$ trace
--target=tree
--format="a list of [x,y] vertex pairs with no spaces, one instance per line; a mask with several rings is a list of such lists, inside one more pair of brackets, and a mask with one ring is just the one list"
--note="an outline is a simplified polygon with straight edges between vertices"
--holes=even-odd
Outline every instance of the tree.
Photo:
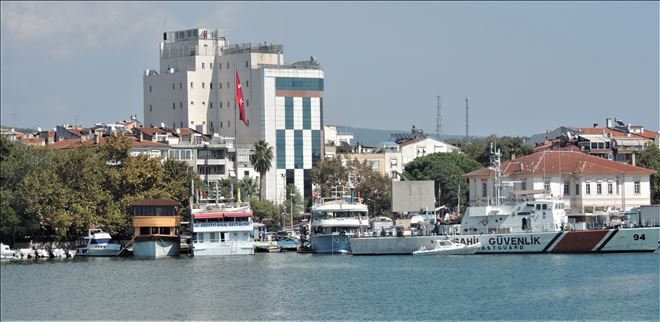
[[501,161],[503,162],[511,160],[513,156],[516,158],[528,155],[534,153],[533,149],[525,144],[525,139],[521,137],[512,137],[506,136],[498,138],[495,134],[488,137],[488,138],[486,143],[467,143],[460,146],[460,150],[465,154],[485,166],[489,166],[490,160],[490,151],[491,143],[501,151]]
[[304,208],[303,199],[297,187],[293,184],[286,185],[286,197],[283,203],[284,211],[287,215],[291,213],[291,204],[293,204],[293,215],[298,216],[304,212]]
[[357,162],[355,163],[356,172],[354,176],[356,180],[355,188],[358,195],[365,200],[365,204],[372,207],[372,215],[381,215],[385,212],[391,211],[391,179],[374,170],[365,164],[366,162]]
[[239,184],[244,195],[247,200],[248,200],[253,196],[257,194],[259,187],[259,186],[257,182],[254,178],[250,177],[243,177],[243,178],[239,183]]
[[104,159],[106,159],[109,164],[116,165],[120,164],[129,157],[129,153],[128,152],[131,147],[131,139],[126,136],[113,134],[113,135],[106,137],[105,145],[104,143],[100,149],[102,155]]
[[469,187],[467,181],[463,175],[483,167],[481,164],[463,154],[453,152],[449,153],[435,153],[415,159],[406,165],[404,175],[410,179],[419,180],[434,180],[436,192],[440,191],[440,195],[439,205],[457,206],[459,185],[461,193],[461,200],[468,200]]
[[273,203],[272,201],[268,200],[263,201],[253,197],[250,200],[250,205],[254,216],[257,222],[261,222],[265,220],[269,220],[273,222],[278,222],[277,218],[281,215],[281,208]]
[[342,187],[347,180],[347,171],[342,164],[340,155],[335,158],[328,160],[322,160],[316,163],[312,168],[310,172],[312,183],[320,187],[320,197],[330,197],[333,190],[338,187]]
[[649,144],[644,150],[640,151],[637,155],[637,165],[641,167],[647,168],[655,171],[655,174],[650,175],[651,193],[651,204],[660,204],[660,150],[657,145],[653,144]]
[[263,195],[264,179],[265,175],[270,169],[273,156],[272,147],[265,141],[262,140],[255,143],[254,148],[254,152],[252,156],[252,163],[255,169],[260,175],[260,188],[261,190],[260,197],[262,201],[264,197]]

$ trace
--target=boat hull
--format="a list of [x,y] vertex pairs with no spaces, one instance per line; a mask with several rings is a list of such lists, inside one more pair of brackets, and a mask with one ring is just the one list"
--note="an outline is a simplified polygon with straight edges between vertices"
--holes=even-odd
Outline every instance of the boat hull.
[[415,256],[443,255],[470,255],[474,254],[481,248],[481,244],[475,244],[471,245],[462,245],[461,247],[457,247],[449,249],[441,249],[419,250],[412,253]]
[[477,254],[524,253],[593,253],[616,252],[654,252],[657,248],[657,242],[660,237],[660,227],[652,227],[648,228],[636,228],[553,232],[497,234],[467,235],[452,236],[452,240],[457,243],[472,244],[479,242],[483,245]]
[[351,245],[347,236],[343,235],[338,235],[335,234],[331,235],[316,235],[311,237],[310,243],[313,252],[318,253],[346,253],[352,251]]
[[354,255],[409,255],[422,248],[429,248],[433,247],[433,241],[439,238],[436,236],[406,236],[404,237],[361,237],[351,238],[350,241],[352,253]]
[[102,247],[94,248],[80,247],[76,249],[76,256],[99,257],[106,257],[117,256],[121,250],[120,244],[116,247],[112,247],[100,248]]
[[178,256],[180,249],[180,241],[178,237],[155,237],[152,236],[144,238],[136,238],[133,245],[133,257],[152,258],[158,258],[172,256]]
[[245,255],[254,255],[254,242],[250,242],[246,241],[242,242],[237,241],[231,242],[195,242],[193,245],[193,256],[222,256]]

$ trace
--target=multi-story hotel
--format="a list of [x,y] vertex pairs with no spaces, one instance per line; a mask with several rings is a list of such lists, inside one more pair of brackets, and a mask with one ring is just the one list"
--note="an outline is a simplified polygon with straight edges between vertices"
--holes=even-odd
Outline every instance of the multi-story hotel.
[[[211,134],[216,133],[225,137],[236,137],[237,147],[247,147],[262,139],[274,148],[271,170],[266,174],[264,191],[266,199],[280,202],[285,199],[284,189],[287,184],[295,184],[300,192],[308,199],[311,195],[311,182],[309,171],[314,163],[323,156],[323,109],[324,73],[312,56],[309,61],[285,64],[282,45],[264,43],[230,45],[224,32],[201,29],[193,29],[164,33],[160,47],[160,70],[146,70],[143,81],[144,101],[144,125],[150,127],[164,126],[175,128],[192,128],[203,133]],[[235,97],[237,88],[236,73],[240,79],[246,115],[246,122],[239,120]]]

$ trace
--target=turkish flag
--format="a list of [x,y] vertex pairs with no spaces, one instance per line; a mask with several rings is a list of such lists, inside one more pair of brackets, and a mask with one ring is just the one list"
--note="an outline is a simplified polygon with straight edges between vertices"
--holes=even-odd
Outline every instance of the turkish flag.
[[236,93],[235,97],[236,103],[239,107],[240,115],[240,120],[244,122],[246,126],[250,126],[246,116],[244,102],[244,98],[242,89],[242,85],[241,85],[238,72],[236,70],[236,81],[235,79],[236,87]]

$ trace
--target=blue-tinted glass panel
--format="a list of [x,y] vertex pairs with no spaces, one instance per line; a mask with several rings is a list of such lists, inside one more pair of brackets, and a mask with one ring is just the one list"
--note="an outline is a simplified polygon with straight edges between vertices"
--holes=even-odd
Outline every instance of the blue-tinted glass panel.
[[323,91],[324,84],[324,80],[321,78],[308,78],[286,77],[276,77],[276,90],[306,90]]
[[303,129],[311,129],[311,98],[309,97],[304,97],[302,98],[303,108]]
[[314,164],[320,160],[321,158],[321,139],[320,130],[312,130],[312,163]]
[[303,131],[301,130],[295,130],[294,133],[294,165],[295,169],[302,169],[303,167]]
[[280,169],[285,169],[286,167],[286,149],[285,130],[277,130],[276,133],[276,142],[277,164],[277,168]]
[[293,97],[285,97],[285,128],[288,129],[292,129],[294,128],[293,124],[294,119],[293,106]]

